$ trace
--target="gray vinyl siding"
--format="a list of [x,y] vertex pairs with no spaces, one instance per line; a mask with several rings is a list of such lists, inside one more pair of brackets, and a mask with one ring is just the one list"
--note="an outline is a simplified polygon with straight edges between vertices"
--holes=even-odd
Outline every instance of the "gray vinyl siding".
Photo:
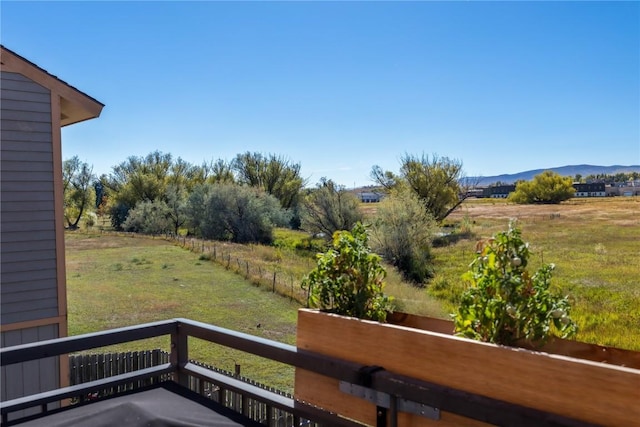
[[[2,72],[0,85],[1,95],[0,128],[1,146],[0,159],[0,205],[1,249],[0,274],[2,278],[0,316],[3,325],[58,316],[54,186],[51,110],[51,95],[48,89],[19,74]],[[3,346],[6,338],[3,333]]]
[[[5,366],[1,367],[0,400],[4,401],[54,389],[59,387],[60,368],[58,356],[44,359]],[[37,327],[1,333],[1,346],[5,347],[58,338],[58,328],[56,324]],[[38,407],[18,413],[13,416],[25,416],[40,412]],[[50,408],[55,407],[51,404]]]

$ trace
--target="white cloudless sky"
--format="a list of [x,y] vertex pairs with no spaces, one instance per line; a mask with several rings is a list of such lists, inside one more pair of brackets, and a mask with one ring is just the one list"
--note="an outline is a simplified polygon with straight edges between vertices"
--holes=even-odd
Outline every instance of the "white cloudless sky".
[[278,154],[302,165],[302,173],[312,186],[323,176],[348,187],[373,184],[368,176],[373,165],[397,172],[402,154],[435,154],[461,160],[467,176],[487,176],[574,164],[613,165],[640,165],[640,2],[624,2],[120,2],[1,1],[1,44],[105,104],[101,118],[63,128],[63,158],[76,155],[93,166],[97,174],[107,173],[130,156],[143,156],[157,149],[196,164],[220,158],[228,160],[245,151]]

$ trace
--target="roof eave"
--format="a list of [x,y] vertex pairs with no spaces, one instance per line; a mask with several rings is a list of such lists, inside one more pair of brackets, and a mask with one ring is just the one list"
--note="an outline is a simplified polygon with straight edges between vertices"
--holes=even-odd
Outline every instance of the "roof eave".
[[3,71],[20,73],[60,96],[61,125],[64,126],[99,117],[104,106],[105,105],[95,99],[51,74],[30,61],[1,45],[0,46],[0,62]]

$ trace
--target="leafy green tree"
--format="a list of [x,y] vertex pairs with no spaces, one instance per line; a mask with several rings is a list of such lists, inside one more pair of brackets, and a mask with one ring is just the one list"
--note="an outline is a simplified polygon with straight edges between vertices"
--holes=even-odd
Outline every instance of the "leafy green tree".
[[400,174],[396,175],[388,171],[384,171],[378,166],[373,167],[370,176],[374,181],[388,190],[393,189],[399,189],[406,186],[412,190],[420,199],[424,206],[425,210],[429,213],[439,222],[443,220],[460,205],[466,197],[467,192],[461,187],[462,173],[462,162],[446,157],[440,157],[434,154],[430,157],[424,154],[420,156],[405,154],[401,159]]
[[111,202],[108,211],[110,218],[111,226],[116,230],[123,230],[123,225],[127,218],[131,209],[129,205],[124,202]]
[[175,235],[178,235],[180,228],[185,225],[188,219],[187,204],[187,200],[188,194],[186,189],[174,184],[168,184],[166,192],[166,202],[164,202],[167,208],[167,217],[172,225],[172,230]]
[[304,179],[300,176],[300,164],[292,162],[284,157],[271,154],[265,156],[260,153],[255,153],[247,152],[242,154],[238,154],[231,164],[233,169],[237,175],[237,179],[239,183],[259,188],[276,197],[280,202],[283,208],[290,209],[298,205],[299,198],[299,194],[305,183]]
[[431,255],[432,241],[435,234],[437,225],[433,217],[426,211],[415,193],[406,189],[402,191],[393,191],[378,204],[377,210],[370,232],[372,248],[388,262],[398,269],[407,280],[420,284],[432,276],[432,265]]
[[316,268],[309,273],[302,281],[302,288],[309,291],[309,302],[313,306],[343,315],[379,321],[385,321],[388,312],[392,310],[392,298],[383,294],[384,282],[387,273],[380,263],[380,257],[370,252],[366,230],[362,223],[357,223],[351,232],[347,231],[337,231],[333,237],[333,248],[324,253],[318,255]]
[[130,210],[127,217],[121,227],[126,231],[137,232],[147,234],[164,234],[173,231],[174,227],[169,215],[170,211],[169,206],[162,200],[156,200],[154,201],[143,201],[138,203],[135,208]]
[[219,159],[215,161],[204,162],[199,166],[193,166],[193,172],[191,182],[191,191],[195,186],[207,183],[211,184],[222,183],[235,183],[235,177],[230,163],[222,159]]
[[81,219],[89,210],[95,197],[92,183],[95,179],[93,172],[93,168],[85,162],[80,161],[78,157],[76,156],[63,162],[63,183],[64,205],[64,214],[67,224],[70,229],[76,229]]
[[191,219],[191,223],[205,239],[227,240],[238,243],[247,243],[254,242],[268,244],[273,242],[273,227],[286,225],[290,218],[287,211],[282,208],[276,198],[256,188],[231,184],[210,184],[194,191],[189,200],[189,208]]
[[93,182],[93,183],[95,194],[95,208],[99,210],[100,206],[104,204],[107,196],[106,193],[105,188],[101,180],[97,179]]
[[532,204],[536,203],[547,204],[556,204],[569,199],[573,197],[575,193],[571,177],[563,177],[552,171],[547,171],[535,176],[532,181],[525,181],[517,183],[516,190],[509,195],[509,201],[520,204]]
[[360,203],[357,196],[347,191],[343,186],[339,186],[332,181],[323,177],[318,184],[316,189],[311,190],[304,199],[302,205],[302,228],[307,231],[313,233],[323,233],[329,238],[335,232],[341,230],[350,230],[357,222],[362,221],[363,217],[362,213],[358,209]]
[[173,187],[173,192],[185,193],[190,191],[197,183],[196,179],[198,171],[197,167],[179,157],[175,161],[171,162],[168,173],[165,179],[165,199],[168,194],[167,189],[169,186]]
[[522,240],[521,233],[514,223],[510,223],[508,231],[498,233],[488,241],[479,243],[476,258],[471,265],[469,270],[463,277],[470,285],[463,295],[457,311],[454,316],[456,334],[468,338],[505,345],[513,345],[523,341],[538,344],[542,343],[553,334],[552,325],[562,338],[573,336],[577,330],[577,326],[570,318],[570,304],[568,298],[551,287],[553,264],[541,266],[532,276],[528,271],[529,245]]
[[206,182],[211,183],[235,183],[235,177],[233,171],[232,164],[222,159],[219,159],[215,162],[211,162],[208,166],[208,174]]
[[202,184],[195,187],[191,193],[188,196],[186,204],[186,213],[187,217],[186,224],[189,228],[189,232],[194,235],[203,236],[203,229],[207,215],[207,204],[210,192],[213,187],[213,184]]
[[389,171],[384,171],[379,165],[374,165],[370,173],[370,178],[376,183],[381,186],[386,190],[389,191],[397,188],[398,185],[403,182],[401,177],[396,176],[393,172]]
[[166,186],[173,162],[171,154],[155,151],[143,157],[130,156],[127,160],[112,168],[112,172],[106,181],[106,185],[113,199],[110,211],[113,228],[120,229],[130,209],[134,208],[139,202],[161,200],[165,200]]
[[621,182],[625,182],[628,180],[629,174],[625,173],[616,173],[613,177],[612,182],[610,183]]

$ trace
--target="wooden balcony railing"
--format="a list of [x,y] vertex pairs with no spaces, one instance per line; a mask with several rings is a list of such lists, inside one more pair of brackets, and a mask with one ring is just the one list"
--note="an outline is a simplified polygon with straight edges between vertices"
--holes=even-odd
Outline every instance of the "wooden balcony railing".
[[[366,400],[386,395],[385,403],[377,404],[378,426],[397,425],[397,412],[408,402],[430,408],[437,412],[441,409],[467,417],[498,425],[539,426],[576,426],[585,424],[571,419],[402,376],[378,367],[365,366],[351,362],[297,349],[293,346],[187,319],[174,319],[77,336],[68,337],[0,349],[0,364],[4,366],[43,358],[80,352],[96,348],[160,336],[170,336],[171,343],[170,362],[132,372],[6,401],[0,403],[3,424],[8,423],[9,414],[28,408],[39,407],[46,413],[48,404],[72,398],[76,398],[138,380],[168,378],[187,388],[191,377],[215,384],[222,388],[236,392],[245,398],[265,403],[267,407],[267,415],[261,422],[271,425],[271,411],[280,409],[293,415],[293,425],[300,426],[302,419],[329,426],[356,426],[360,424],[313,406],[213,371],[189,361],[188,337],[193,337],[259,356],[336,379],[347,385],[348,391],[358,390]],[[241,405],[239,412],[246,412]]]

